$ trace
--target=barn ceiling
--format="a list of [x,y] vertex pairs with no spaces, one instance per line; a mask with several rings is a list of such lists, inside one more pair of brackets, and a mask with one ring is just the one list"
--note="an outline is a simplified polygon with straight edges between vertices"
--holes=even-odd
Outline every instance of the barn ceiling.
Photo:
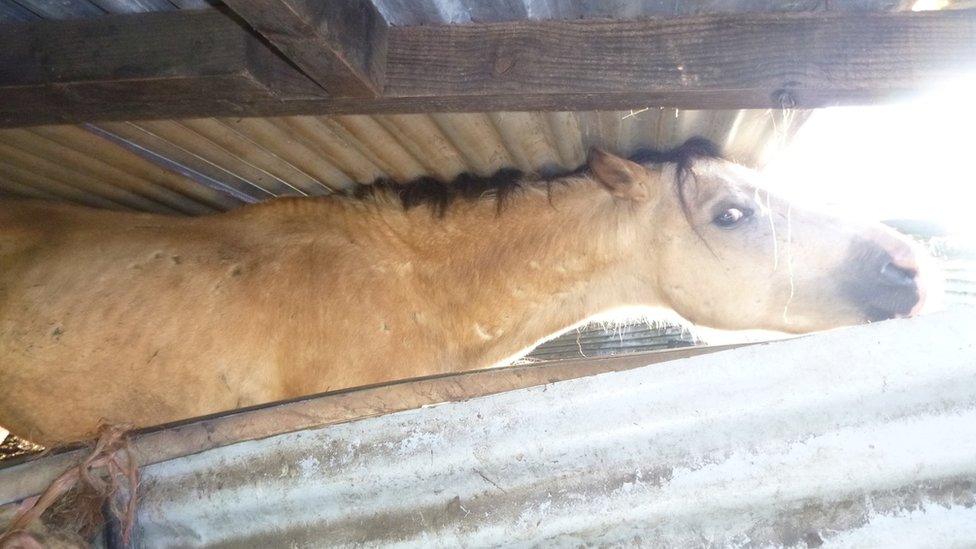
[[[507,112],[216,118],[121,122],[8,129],[0,130],[0,193],[6,196],[52,199],[106,208],[190,215],[226,210],[277,196],[321,195],[386,176],[402,182],[427,174],[447,180],[464,171],[487,174],[506,166],[543,174],[579,166],[589,148],[596,145],[625,155],[639,147],[671,147],[694,135],[706,136],[724,147],[727,154],[747,164],[759,164],[790,136],[806,118],[806,113],[767,110],[701,111],[652,108],[632,111],[594,112]],[[562,0],[374,0],[377,10],[393,25],[461,24],[470,22],[529,19],[634,18],[679,14],[747,11],[809,11],[823,9],[823,1],[766,2],[755,0],[619,0],[607,2]],[[0,0],[0,22],[99,17],[104,14],[183,9],[213,9],[217,3],[199,0]],[[831,2],[830,9],[877,10],[903,9],[910,6],[902,0],[848,0]]]

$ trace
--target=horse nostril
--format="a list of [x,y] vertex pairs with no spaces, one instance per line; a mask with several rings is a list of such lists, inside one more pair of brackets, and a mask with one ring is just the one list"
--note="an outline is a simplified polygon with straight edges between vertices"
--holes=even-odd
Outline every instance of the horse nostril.
[[901,267],[891,260],[882,266],[881,271],[881,275],[884,280],[890,284],[898,286],[908,286],[914,284],[917,273],[917,269]]

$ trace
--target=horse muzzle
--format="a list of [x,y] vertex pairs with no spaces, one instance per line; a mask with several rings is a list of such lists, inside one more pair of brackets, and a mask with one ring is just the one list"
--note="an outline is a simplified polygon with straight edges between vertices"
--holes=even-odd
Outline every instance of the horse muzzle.
[[873,229],[853,243],[847,264],[852,276],[845,277],[844,286],[845,295],[864,313],[866,320],[874,321],[915,316],[925,307],[928,290],[928,269],[922,267],[921,257],[924,253],[909,241],[896,233],[885,229]]

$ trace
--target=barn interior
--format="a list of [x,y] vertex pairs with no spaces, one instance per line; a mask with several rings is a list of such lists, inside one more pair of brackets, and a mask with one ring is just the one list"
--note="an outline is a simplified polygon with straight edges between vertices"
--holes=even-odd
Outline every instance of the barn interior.
[[[18,198],[51,200],[98,208],[187,216],[211,215],[279,197],[323,196],[388,178],[402,184],[427,175],[446,182],[465,172],[487,176],[507,167],[543,177],[582,166],[593,146],[625,156],[641,148],[669,149],[695,136],[709,138],[731,159],[798,184],[776,190],[798,193],[843,170],[826,158],[819,173],[811,167],[841,131],[870,143],[885,135],[904,142],[892,127],[869,129],[879,118],[934,120],[929,108],[969,70],[976,69],[976,4],[970,0],[795,0],[776,2],[741,0],[353,0],[333,3],[293,0],[0,0],[0,200]],[[771,334],[721,333],[669,324],[600,324],[580,327],[538,347],[524,361],[533,364],[720,344],[740,344],[771,338]],[[946,274],[945,301],[950,308],[976,304],[976,230],[928,211],[881,207],[866,214],[920,240],[937,256]],[[804,198],[851,206],[841,193],[854,183],[863,187],[858,204],[911,202],[908,182],[892,188],[890,173],[870,182],[864,172],[847,169],[848,176]],[[939,162],[939,153],[961,140],[943,132],[976,119],[955,105],[938,113],[943,126],[918,126],[919,131],[942,131],[916,165]],[[10,436],[2,450],[17,462],[39,449]],[[846,161],[885,162],[891,155],[890,149],[866,147]],[[917,145],[899,153],[903,158],[925,147]]]
[[[232,116],[131,119],[122,106],[119,113],[82,114],[82,102],[100,102],[97,109],[110,110],[99,97],[64,92],[57,106],[77,112],[59,113],[34,95],[28,105],[7,101],[7,128],[0,130],[0,193],[6,196],[62,201],[94,207],[182,215],[206,215],[281,196],[321,196],[387,178],[403,183],[428,175],[448,182],[464,171],[486,176],[507,167],[542,176],[579,167],[592,146],[627,155],[641,148],[668,149],[698,135],[714,141],[730,159],[760,169],[773,162],[772,170],[794,190],[802,184],[815,199],[848,195],[852,181],[874,197],[834,201],[862,206],[893,189],[873,181],[861,174],[850,176],[853,161],[839,170],[816,156],[837,152],[805,150],[804,167],[784,152],[813,112],[792,97],[762,109],[712,109],[664,107],[648,102],[623,100],[626,110],[521,110],[515,101],[512,110],[485,112],[435,112],[437,107],[368,114],[333,114],[254,117]],[[528,21],[568,21],[641,19],[694,15],[770,12],[779,13],[960,10],[972,7],[964,1],[906,2],[788,2],[759,7],[743,2],[541,2],[505,3],[428,0],[424,2],[374,2],[375,16],[392,28]],[[111,15],[161,13],[178,18],[235,17],[221,2],[117,1],[74,0],[62,2],[5,0],[0,5],[0,23],[25,24],[42,21],[98,20]],[[566,358],[643,351],[691,344],[702,337],[670,326],[647,326],[639,323],[614,332],[598,325],[583,328],[540,350],[535,358]],[[933,211],[885,213],[883,206],[870,214],[930,243],[952,272],[947,293],[949,304],[976,302],[967,242],[951,236]],[[940,127],[862,131],[877,122],[865,121],[820,130],[854,136],[845,150],[868,149],[857,164],[886,164],[887,150],[869,149],[882,136],[899,136],[929,129],[942,137],[930,138],[943,156],[962,158],[946,148],[946,143],[964,143]],[[945,78],[928,83],[929,88],[957,86],[954,102],[972,89]],[[54,86],[40,75],[17,75],[21,85]],[[959,107],[937,113],[952,126],[962,127]],[[923,93],[890,89],[893,101],[910,102]],[[815,163],[828,166],[817,181],[800,177]],[[9,67],[24,70],[26,59],[9,47]],[[906,119],[876,106],[875,118],[893,119],[892,127]],[[935,151],[917,166],[947,164]],[[165,109],[158,98],[143,97],[144,109]],[[714,341],[742,340],[744,335],[710,334]],[[476,103],[452,105],[452,110],[477,110]],[[818,118],[844,119],[847,114],[819,113]],[[45,123],[64,117],[76,119],[76,124]],[[931,113],[924,105],[914,110],[910,112]],[[823,180],[841,181],[828,189]],[[7,93],[13,93],[14,82],[7,82]]]

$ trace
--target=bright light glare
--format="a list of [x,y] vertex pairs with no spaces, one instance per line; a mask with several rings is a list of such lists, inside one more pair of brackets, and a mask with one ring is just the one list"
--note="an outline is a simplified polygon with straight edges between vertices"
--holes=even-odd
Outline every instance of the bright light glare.
[[911,7],[911,11],[927,11],[940,10],[945,8],[949,5],[949,0],[917,0]]
[[873,220],[912,219],[936,222],[951,231],[976,232],[976,174],[976,148],[973,133],[976,129],[976,108],[971,101],[976,95],[976,77],[968,77],[940,87],[937,91],[905,103],[878,107],[836,107],[815,111],[797,134],[793,142],[770,162],[764,170],[774,191],[796,201],[826,207]]

